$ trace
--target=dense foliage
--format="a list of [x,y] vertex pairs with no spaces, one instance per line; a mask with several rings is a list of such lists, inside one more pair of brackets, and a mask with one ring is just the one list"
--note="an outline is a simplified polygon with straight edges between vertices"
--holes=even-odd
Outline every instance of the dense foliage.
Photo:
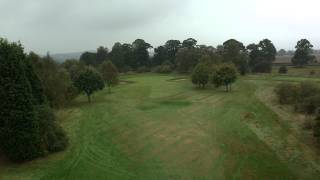
[[263,73],[270,73],[272,69],[272,62],[276,60],[275,59],[277,52],[275,47],[272,42],[268,39],[264,39],[257,44],[251,44],[247,46],[247,48],[249,55],[250,58],[249,63],[250,68],[252,72]]
[[[259,73],[270,73],[272,69],[272,64],[275,60],[276,54],[288,53],[282,49],[278,53],[272,42],[268,39],[263,39],[257,44],[251,44],[246,47],[243,43],[234,39],[227,40],[221,45],[215,47],[204,45],[199,45],[197,39],[189,38],[183,41],[175,40],[169,40],[162,45],[154,48],[154,53],[149,50],[153,47],[143,39],[137,39],[130,44],[126,43],[123,44],[118,42],[114,44],[110,52],[104,47],[99,47],[96,52],[86,52],[81,55],[80,60],[83,64],[97,67],[108,59],[118,68],[119,72],[127,72],[131,71],[142,72],[148,72],[152,70],[155,72],[164,73],[168,73],[175,71],[182,73],[191,73],[194,68],[200,61],[202,57],[206,56],[213,61],[223,63],[230,63],[234,64],[236,68],[241,75],[244,75],[250,72]],[[170,62],[170,67],[166,65]]]
[[48,152],[54,152],[62,150],[67,146],[68,141],[62,129],[56,124],[54,115],[47,104],[41,82],[31,66],[31,62],[27,58],[20,43],[10,43],[4,39],[0,39],[0,97],[1,101],[0,106],[0,149],[8,158],[14,161],[21,161],[30,160],[44,155]]
[[[76,72],[71,72],[73,68],[70,61],[66,61],[66,63],[69,63],[68,70],[56,62],[48,55],[42,58],[35,53],[31,52],[27,57],[27,58],[31,63],[36,73],[40,79],[43,86],[45,96],[46,96],[51,106],[57,108],[62,107],[70,103],[78,94],[78,92],[74,86],[71,78],[75,75],[69,73],[74,73]],[[70,72],[67,71],[70,70]]]
[[313,45],[306,39],[301,39],[301,40],[297,42],[296,49],[296,50],[292,59],[292,63],[296,66],[301,67],[306,65],[310,62],[316,58],[312,55],[311,56]]
[[100,73],[92,67],[86,67],[85,69],[78,77],[75,81],[75,85],[78,89],[86,94],[89,102],[91,102],[91,95],[95,92],[103,89],[105,85],[104,86],[104,81]]
[[298,84],[288,83],[284,83],[280,84],[276,87],[275,91],[281,104],[286,104],[293,105],[295,110],[298,112],[302,112],[304,113],[311,114],[315,113],[318,107],[320,107],[320,86],[317,84],[313,82],[302,82]]
[[111,61],[105,61],[105,62],[101,64],[100,69],[101,74],[103,79],[108,87],[109,92],[111,91],[111,87],[119,83],[118,71],[116,67],[115,67]]
[[235,66],[232,64],[220,64],[214,71],[212,77],[212,82],[216,87],[225,86],[225,88],[227,92],[231,90],[231,85],[236,81],[237,77],[237,72]]
[[209,67],[206,64],[200,63],[194,68],[192,75],[192,83],[198,85],[196,86],[204,88],[208,83],[209,81],[209,75],[210,71]]

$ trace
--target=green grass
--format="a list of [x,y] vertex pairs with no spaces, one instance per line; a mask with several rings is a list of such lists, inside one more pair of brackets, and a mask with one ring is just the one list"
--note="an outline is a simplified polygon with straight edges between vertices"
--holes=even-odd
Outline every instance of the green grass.
[[146,74],[127,76],[122,78],[132,83],[124,83],[113,89],[111,95],[105,90],[94,95],[92,104],[87,103],[84,96],[79,97],[70,108],[62,109],[57,114],[61,123],[68,133],[71,141],[70,147],[64,152],[59,153],[21,165],[6,163],[0,164],[0,179],[132,179],[269,179],[315,179],[320,178],[320,174],[317,168],[320,161],[315,157],[311,157],[316,151],[305,143],[299,129],[294,129],[290,120],[294,116],[287,111],[278,111],[272,99],[272,86],[279,81],[298,81],[305,80],[290,76],[250,76],[240,79],[233,87],[233,92],[227,93],[220,89],[209,88],[204,90],[199,90],[193,87],[187,77]]

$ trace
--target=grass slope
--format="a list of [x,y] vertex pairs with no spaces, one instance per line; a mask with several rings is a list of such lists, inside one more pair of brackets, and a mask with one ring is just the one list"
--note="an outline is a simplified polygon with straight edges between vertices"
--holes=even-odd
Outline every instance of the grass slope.
[[269,77],[254,76],[239,80],[235,85],[231,94],[218,89],[197,90],[193,87],[188,79],[174,76],[164,76],[148,74],[123,77],[135,83],[123,84],[113,89],[113,94],[108,94],[106,90],[96,94],[93,99],[93,103],[88,104],[85,97],[79,97],[73,106],[58,112],[59,119],[69,134],[72,144],[66,152],[60,153],[22,165],[6,164],[0,166],[0,179],[168,179],[316,179],[320,177],[316,164],[320,162],[306,156],[312,152],[299,136],[294,133],[287,118],[274,110],[264,93],[270,94],[270,88],[265,88],[278,82],[282,77]]

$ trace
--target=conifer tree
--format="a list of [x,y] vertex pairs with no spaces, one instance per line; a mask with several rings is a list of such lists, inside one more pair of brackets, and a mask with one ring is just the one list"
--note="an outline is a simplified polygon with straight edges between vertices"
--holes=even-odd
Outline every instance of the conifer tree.
[[41,141],[39,123],[35,109],[33,104],[34,100],[32,93],[32,87],[26,76],[25,65],[24,63],[25,57],[21,44],[17,43],[10,43],[4,39],[0,39],[0,97],[1,101],[0,106],[0,147],[7,157],[15,161],[22,161],[32,159],[43,154],[43,150],[41,147]]

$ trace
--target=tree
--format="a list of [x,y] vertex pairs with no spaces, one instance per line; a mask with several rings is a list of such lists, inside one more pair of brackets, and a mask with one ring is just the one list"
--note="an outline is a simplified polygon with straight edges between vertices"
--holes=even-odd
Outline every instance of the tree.
[[147,44],[144,40],[140,39],[136,39],[132,44],[133,50],[133,57],[134,63],[132,65],[133,68],[137,69],[139,67],[145,66],[149,66],[150,64],[149,58],[149,54],[148,49],[153,47],[148,43]]
[[212,83],[217,87],[219,87],[223,85],[225,86],[227,92],[231,90],[231,84],[235,82],[237,77],[236,69],[235,68],[233,64],[222,64],[214,71],[212,79]]
[[62,66],[69,74],[71,81],[74,82],[80,74],[80,73],[84,71],[85,67],[85,65],[81,62],[80,61],[71,59],[72,60],[66,60],[62,65]]
[[277,53],[278,56],[283,56],[287,54],[286,50],[282,49],[280,49]]
[[111,60],[120,71],[122,72],[126,71],[134,66],[135,66],[136,63],[133,57],[133,49],[131,44],[122,44],[118,42],[113,45],[112,50],[109,55]]
[[32,90],[25,71],[24,66],[25,55],[21,44],[17,43],[10,43],[6,40],[0,38],[0,97],[1,101],[0,106],[0,148],[7,157],[15,161],[20,161],[29,160],[41,156],[44,152],[41,146],[41,141],[39,123],[33,103]]
[[[40,79],[43,87],[44,93],[47,98],[49,102],[51,107],[57,108],[62,107],[66,105],[78,95],[78,92],[74,88],[72,79],[75,74],[71,74],[65,69],[57,63],[51,58],[49,54],[43,58],[41,58],[33,53],[30,53],[27,57],[28,61],[30,61],[33,67],[35,72]],[[71,62],[74,64],[70,65],[71,61],[66,62],[71,66],[68,66],[69,70],[74,66],[75,62]]]
[[91,95],[95,92],[104,88],[104,83],[103,79],[99,73],[93,68],[91,67],[87,67],[79,76],[76,80],[75,82],[75,86],[81,91],[82,91],[86,94],[88,98],[88,102],[91,102]]
[[187,48],[190,49],[191,48],[195,48],[197,44],[197,40],[196,40],[192,38],[189,38],[183,41],[182,46],[183,48]]
[[167,59],[168,61],[168,53],[167,49],[163,46],[158,46],[160,47],[155,48],[154,52],[155,52],[154,56],[152,60],[152,64],[153,66],[157,66],[163,64]]
[[98,64],[96,60],[97,56],[97,54],[96,53],[88,52],[84,52],[80,57],[80,62],[84,63],[86,65],[90,65],[94,66]]
[[248,71],[248,58],[245,47],[242,43],[234,39],[231,39],[223,43],[222,52],[223,61],[226,63],[230,63],[231,62],[236,66],[239,71],[241,75],[245,75]]
[[169,40],[165,43],[164,47],[166,48],[168,56],[168,59],[171,63],[175,65],[176,64],[175,61],[176,55],[178,51],[181,47],[181,42],[178,40]]
[[199,49],[195,48],[187,49],[189,48],[181,48],[178,52],[176,56],[177,70],[181,73],[186,73],[191,72],[193,68],[197,65],[199,58],[200,60],[201,54],[199,53]]
[[111,91],[111,87],[117,84],[118,84],[119,81],[118,72],[117,68],[115,67],[111,61],[105,61],[107,62],[102,63],[100,67],[100,70],[102,77],[107,85],[108,86],[109,94]]
[[294,52],[294,57],[292,58],[292,62],[295,66],[300,67],[302,67],[309,63],[311,61],[315,59],[315,56],[311,55],[312,54],[312,50],[313,46],[307,39],[301,39],[301,40],[297,42],[296,49],[295,54]]
[[[29,54],[32,58],[27,58],[20,43],[10,43],[6,40],[0,38],[0,98],[2,103],[0,103],[0,149],[8,158],[14,161],[21,161],[30,160],[40,156],[44,155],[48,152],[56,152],[65,149],[68,143],[68,140],[62,128],[56,124],[54,114],[47,104],[47,102],[41,82],[34,70],[31,59],[37,60],[38,56],[34,53]],[[49,112],[51,116],[48,115]]]
[[198,85],[196,86],[204,88],[207,84],[209,80],[209,72],[210,74],[209,68],[206,64],[202,63],[199,63],[194,69],[192,75],[192,83]]
[[108,56],[108,48],[101,46],[97,49],[96,58],[96,65],[100,65],[102,63],[107,60]]
[[277,51],[276,50],[276,49],[271,41],[267,39],[265,39],[261,41],[260,40],[259,44],[251,44],[247,46],[247,50],[249,51],[249,55],[250,59],[249,62],[249,66],[252,72],[269,73],[271,72],[272,68],[272,63],[275,59]]
[[117,44],[116,42],[112,48],[112,51],[110,53],[110,57],[112,61],[118,68],[123,69],[126,65],[130,65],[125,63],[127,63],[126,60],[124,53],[124,51],[123,47],[121,43],[117,42]]

